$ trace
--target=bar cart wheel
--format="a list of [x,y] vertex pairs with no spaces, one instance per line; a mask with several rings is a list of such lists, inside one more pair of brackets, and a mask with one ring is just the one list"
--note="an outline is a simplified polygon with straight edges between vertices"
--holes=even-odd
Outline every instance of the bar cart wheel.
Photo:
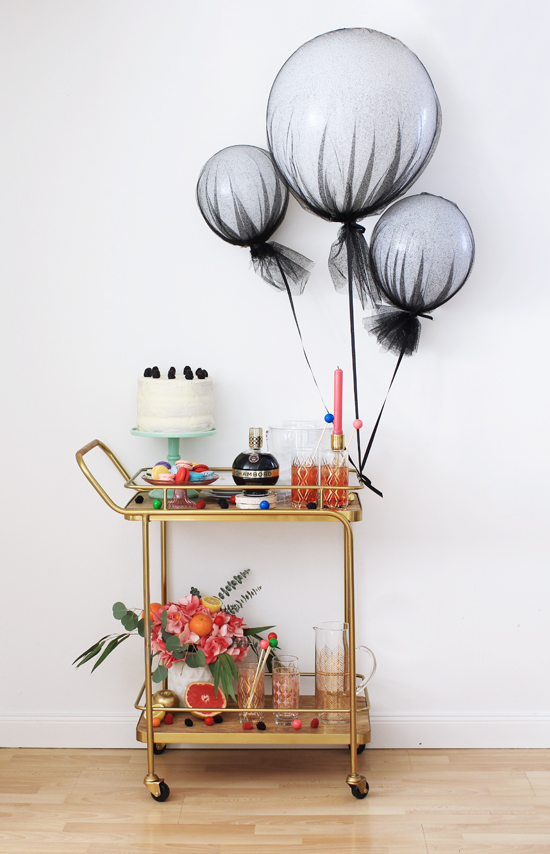
[[368,782],[365,783],[366,791],[362,793],[359,788],[355,785],[351,785],[351,792],[354,797],[358,799],[363,799],[367,797],[369,790],[369,786]]
[[167,746],[166,744],[154,743],[153,748],[154,754],[157,755],[162,755],[166,750]]
[[[366,744],[359,744],[358,743],[356,752],[358,756],[359,755],[363,753],[366,748]],[[351,747],[352,746],[348,745],[348,749],[351,749]]]
[[151,793],[151,797],[158,802],[163,802],[167,800],[170,794],[170,789],[168,785],[164,782],[159,782],[159,791],[160,789],[159,795],[154,795],[156,794]]

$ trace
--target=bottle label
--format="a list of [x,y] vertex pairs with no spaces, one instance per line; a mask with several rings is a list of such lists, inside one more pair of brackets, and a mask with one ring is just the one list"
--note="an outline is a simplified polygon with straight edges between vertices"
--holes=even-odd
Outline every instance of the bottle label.
[[260,458],[258,454],[254,453],[249,455],[249,462],[254,463],[258,462]]
[[259,471],[257,470],[245,470],[233,469],[233,475],[245,479],[257,480],[270,479],[279,476],[279,468]]

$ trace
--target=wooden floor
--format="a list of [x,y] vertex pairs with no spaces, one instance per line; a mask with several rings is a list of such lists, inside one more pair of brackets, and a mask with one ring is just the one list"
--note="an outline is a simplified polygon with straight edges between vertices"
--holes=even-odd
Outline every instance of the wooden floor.
[[348,750],[299,751],[283,750],[169,750],[156,760],[156,770],[170,784],[171,796],[165,803],[155,803],[143,785],[146,753],[142,750],[0,750],[0,853],[5,854],[172,854],[305,854],[312,852],[368,852],[374,854],[550,854],[550,750],[367,750],[357,760],[372,789],[366,800],[354,800],[346,783]]

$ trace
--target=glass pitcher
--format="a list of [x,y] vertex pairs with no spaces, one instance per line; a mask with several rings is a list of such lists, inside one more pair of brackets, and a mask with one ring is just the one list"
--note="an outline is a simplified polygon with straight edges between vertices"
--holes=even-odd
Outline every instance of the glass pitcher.
[[[323,724],[347,724],[349,720],[349,713],[338,710],[350,708],[349,630],[349,623],[335,622],[327,622],[314,627],[315,635],[315,708],[326,710],[319,714],[319,721]],[[370,673],[356,688],[357,695],[363,690],[376,671],[376,660],[373,652],[365,646],[359,646],[355,648],[366,652],[372,657],[372,667]]]

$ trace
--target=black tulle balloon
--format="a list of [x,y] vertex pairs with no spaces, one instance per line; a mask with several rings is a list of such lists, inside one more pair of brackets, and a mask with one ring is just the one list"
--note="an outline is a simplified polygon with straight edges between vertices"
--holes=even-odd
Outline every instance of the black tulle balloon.
[[372,234],[370,250],[371,271],[377,286],[387,304],[380,304],[375,315],[364,320],[365,327],[375,335],[382,346],[398,354],[410,355],[417,349],[420,335],[420,317],[425,316],[455,295],[468,278],[474,262],[475,248],[473,235],[468,221],[455,204],[441,197],[425,193],[400,200],[390,207],[380,218]]
[[280,177],[268,152],[255,146],[238,145],[223,149],[209,159],[201,171],[197,186],[197,201],[202,214],[210,228],[225,241],[241,247],[249,247],[254,270],[270,285],[287,293],[306,362],[321,396],[318,384],[305,349],[292,295],[301,294],[306,286],[313,263],[300,253],[269,239],[283,221],[288,203],[288,189]]
[[202,214],[210,228],[224,240],[234,245],[250,248],[254,269],[264,280],[279,290],[289,289],[295,294],[303,291],[309,277],[312,262],[302,255],[269,239],[283,221],[288,203],[288,189],[278,175],[269,152],[257,147],[245,145],[235,145],[222,150],[209,159],[201,171],[197,186],[197,201]]
[[[436,147],[440,131],[441,113],[438,99],[427,71],[414,53],[398,40],[374,30],[358,28],[339,30],[323,34],[301,46],[281,68],[272,87],[267,108],[267,131],[269,146],[276,164],[291,191],[305,208],[327,220],[348,224],[377,213],[408,190],[426,166]],[[348,251],[353,253],[355,293],[364,304],[372,289],[369,280],[364,240],[360,232],[343,227],[332,249],[329,267],[337,291],[348,287]]]

